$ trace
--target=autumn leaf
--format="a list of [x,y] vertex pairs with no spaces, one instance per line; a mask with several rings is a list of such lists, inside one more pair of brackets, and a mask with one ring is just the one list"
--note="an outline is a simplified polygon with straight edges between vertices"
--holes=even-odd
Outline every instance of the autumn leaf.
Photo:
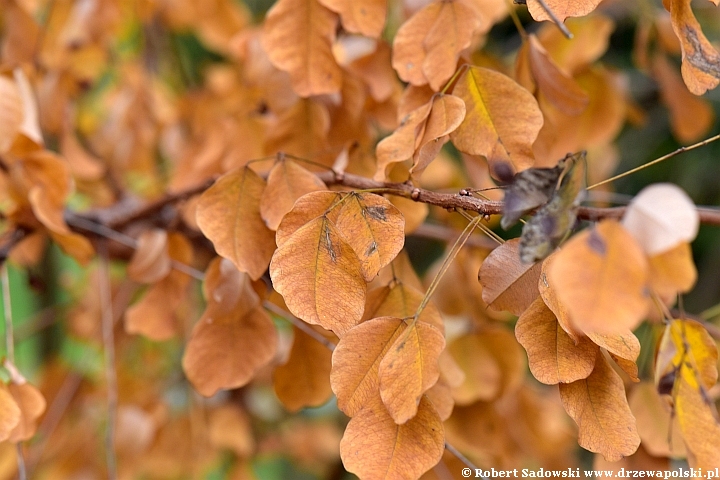
[[324,215],[331,221],[337,218],[339,210],[330,208],[338,205],[343,197],[340,193],[327,191],[310,192],[297,199],[291,210],[284,215],[276,233],[276,243],[279,248],[299,229],[311,221]]
[[[363,320],[389,316],[389,317],[408,318],[415,315],[424,298],[424,293],[400,280],[396,279],[388,285],[374,289],[368,292]],[[418,321],[430,324],[442,331],[444,329],[443,320],[437,308],[433,302],[429,302],[418,316]]]
[[528,355],[530,369],[534,377],[544,384],[569,383],[586,378],[590,375],[594,368],[596,356],[600,354],[599,349],[586,337],[581,337],[577,344],[560,326],[555,316],[541,298],[537,298],[527,310],[519,318],[515,328],[516,337],[526,350]]
[[448,344],[448,350],[452,357],[464,374],[463,382],[453,389],[453,397],[458,405],[468,405],[478,400],[487,401],[495,399],[500,393],[502,386],[502,370],[499,362],[480,334],[460,336]]
[[705,395],[688,381],[682,374],[678,380],[677,392],[674,397],[675,409],[687,448],[692,453],[690,465],[695,468],[701,468],[711,471],[720,464],[720,450],[716,447],[720,441],[720,425],[717,419],[717,412],[714,406]]
[[277,334],[271,318],[259,307],[259,298],[253,289],[248,275],[239,271],[228,260],[216,258],[207,269],[203,294],[208,302],[203,315],[194,326],[182,360],[183,369],[196,390],[204,396],[211,396],[220,389],[228,389],[240,387],[250,381],[258,368],[266,364],[273,358],[277,345]]
[[637,421],[638,432],[642,441],[642,446],[652,455],[658,457],[685,457],[685,446],[678,423],[677,416],[673,416],[671,406],[659,394],[651,381],[643,381],[634,387],[628,397],[629,405]]
[[460,76],[452,93],[463,99],[466,105],[466,115],[462,124],[451,135],[451,139],[456,147],[461,151],[469,154],[485,156],[490,163],[500,162],[511,166],[513,171],[519,171],[533,165],[532,145],[543,123],[542,115],[532,94],[501,73],[483,67],[470,67]]
[[699,215],[692,201],[685,192],[675,185],[659,183],[649,186],[640,191],[633,199],[628,207],[622,220],[622,226],[631,233],[647,254],[654,255],[668,251],[681,243],[691,242],[696,237],[699,226]]
[[13,431],[18,425],[21,420],[22,413],[17,403],[8,388],[5,384],[0,384],[0,406],[2,407],[0,415],[0,438],[4,441],[8,439]]
[[386,0],[375,0],[359,2],[351,0],[319,0],[323,5],[339,14],[344,28],[349,32],[356,33],[375,38],[379,37],[384,27],[387,10]]
[[702,31],[701,27],[691,9],[689,0],[671,0],[670,4],[671,22],[674,31],[680,41],[682,50],[682,58],[681,73],[688,90],[696,95],[702,95],[708,90],[714,89],[720,82],[720,54],[707,39]]
[[208,189],[202,194],[198,203],[196,213],[197,222],[204,235],[212,241],[218,253],[232,261],[239,270],[247,273],[254,279],[258,279],[265,273],[274,250],[271,231],[267,228],[261,217],[259,209],[262,196],[265,186],[265,181],[249,168],[245,167],[234,170],[222,176]]
[[45,398],[39,390],[28,382],[24,381],[20,383],[12,382],[6,386],[20,410],[20,416],[19,421],[9,434],[8,440],[12,442],[19,442],[28,440],[34,436],[37,429],[39,417],[45,412],[47,404]]
[[309,323],[319,325],[326,329],[331,330],[341,337],[347,331],[359,322],[362,315],[365,300],[366,286],[360,261],[352,248],[326,216],[320,216],[309,222],[292,234],[277,250],[273,256],[270,266],[270,274],[275,290],[283,296],[291,313]]
[[403,332],[401,336],[394,341],[380,362],[378,372],[380,395],[390,415],[396,423],[403,424],[415,416],[422,395],[436,383],[439,377],[438,358],[445,345],[445,340],[441,331],[431,325],[418,321]]
[[304,97],[339,92],[342,79],[342,73],[333,56],[331,48],[336,36],[337,15],[327,8],[317,0],[280,0],[268,11],[263,27],[263,44],[272,63],[278,68],[289,73],[291,77],[293,88],[298,95]]
[[341,458],[346,469],[364,479],[409,480],[416,479],[439,462],[444,450],[444,429],[439,417],[429,400],[423,397],[418,406],[418,412],[416,416],[402,425],[396,424],[381,405],[375,404],[362,410],[350,420],[340,444]]
[[330,378],[332,351],[303,331],[295,327],[293,331],[293,342],[287,362],[276,369],[273,374],[273,383],[276,395],[289,411],[294,412],[306,407],[317,407],[326,402],[332,394],[329,378]]
[[609,461],[616,461],[635,452],[641,442],[636,425],[625,396],[625,392],[621,378],[609,366],[603,355],[599,354],[596,359],[595,368],[589,377],[567,384],[560,384],[560,394],[564,408],[578,425],[579,430],[578,443],[585,449],[602,454]]
[[327,190],[326,186],[318,177],[299,165],[294,161],[283,157],[273,166],[268,177],[267,184],[260,202],[260,214],[271,230],[277,230],[284,215],[290,211],[297,199],[310,192]]
[[16,136],[20,130],[20,126],[23,120],[24,116],[22,100],[19,89],[12,75],[4,74],[0,74],[0,104],[1,108],[0,121],[0,152],[4,153],[9,150]]
[[142,283],[154,283],[167,276],[171,268],[171,260],[168,251],[168,235],[167,231],[159,229],[151,229],[142,233],[138,239],[137,243],[137,247],[128,266],[128,276],[135,281]]
[[647,261],[641,249],[630,234],[617,221],[604,220],[592,228],[573,237],[557,255],[547,270],[547,281],[555,291],[559,300],[567,309],[570,319],[574,326],[584,332],[603,333],[612,333],[634,328],[643,318],[648,308],[648,298],[646,290],[648,281],[648,270]]
[[673,303],[679,293],[686,293],[692,289],[697,279],[697,270],[693,261],[691,246],[687,243],[681,243],[675,247],[662,253],[649,257],[650,279],[650,287],[664,302]]
[[474,32],[478,25],[474,10],[459,1],[432,2],[417,12],[401,26],[394,38],[392,64],[401,79],[415,86],[427,84],[435,91],[439,90],[455,71],[460,52],[469,46]]
[[335,224],[339,231],[346,240],[360,260],[362,273],[366,281],[370,281],[376,276],[380,269],[389,264],[404,246],[404,219],[400,211],[384,198],[378,195],[363,193],[350,193],[340,208]]
[[[583,17],[590,13],[597,7],[601,0],[545,0],[548,9],[552,11],[559,21],[564,22],[567,17]],[[528,11],[536,21],[552,21],[546,10],[538,0],[527,0]]]

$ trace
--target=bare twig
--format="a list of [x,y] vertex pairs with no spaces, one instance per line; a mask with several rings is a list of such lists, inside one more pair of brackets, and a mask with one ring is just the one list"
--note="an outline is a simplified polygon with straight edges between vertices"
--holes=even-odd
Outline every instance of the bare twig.
[[[477,466],[472,463],[469,459],[453,446],[447,442],[445,444],[445,448],[454,455],[464,464],[471,469],[473,474],[474,474],[476,470],[479,470]],[[481,478],[484,480],[489,480],[485,477],[480,476],[474,478]]]
[[266,309],[283,318],[302,331],[332,351],[336,348],[336,344],[326,338],[320,333],[316,331],[309,325],[305,322],[297,318],[288,312],[283,310],[269,301],[265,301],[263,305]]
[[560,30],[566,38],[571,39],[573,38],[573,35],[561,21],[557,17],[553,11],[549,7],[544,0],[537,0],[538,2],[552,20]]
[[107,249],[105,242],[100,243],[99,279],[100,301],[102,310],[101,314],[102,332],[105,363],[105,372],[107,387],[107,405],[108,415],[105,436],[105,448],[108,477],[111,480],[117,479],[117,463],[114,440],[118,398],[117,383],[117,375],[115,363],[114,330],[110,277],[108,262]]

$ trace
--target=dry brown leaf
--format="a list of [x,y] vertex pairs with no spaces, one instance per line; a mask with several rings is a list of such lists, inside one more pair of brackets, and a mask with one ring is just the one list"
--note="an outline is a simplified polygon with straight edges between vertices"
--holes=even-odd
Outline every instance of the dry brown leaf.
[[452,95],[439,95],[433,98],[432,108],[426,122],[423,136],[417,145],[417,149],[413,157],[413,165],[410,171],[412,180],[418,180],[431,161],[435,159],[442,147],[449,139],[448,135],[458,128],[465,116],[465,104],[462,99]]
[[319,101],[316,97],[299,99],[288,108],[283,110],[275,117],[271,119],[265,131],[264,151],[268,154],[273,155],[282,152],[287,152],[301,158],[311,158],[324,161],[326,165],[330,165],[328,161],[322,158],[318,159],[318,155],[328,149],[328,136],[331,125],[330,113],[327,105]]
[[246,272],[254,279],[260,278],[266,271],[274,250],[273,233],[267,227],[261,217],[259,209],[266,182],[249,168],[245,167],[231,171],[221,177],[201,195],[196,212],[197,223],[204,235],[212,241],[218,253],[233,262],[240,271]]
[[226,404],[209,412],[208,424],[209,434],[209,440],[214,447],[221,449],[228,449],[235,453],[238,457],[243,458],[250,456],[255,449],[255,442],[250,421],[247,415],[238,405]]
[[691,246],[687,243],[681,243],[677,246],[660,254],[649,257],[650,277],[650,287],[665,303],[674,303],[677,295],[681,293],[686,293],[692,289],[697,279],[697,270],[693,261]]
[[635,453],[616,462],[610,462],[606,460],[600,455],[595,454],[593,464],[593,470],[606,472],[602,477],[609,478],[622,478],[630,471],[641,471],[645,472],[652,471],[663,474],[667,471],[673,471],[672,466],[671,459],[666,457],[658,457],[650,455],[644,448],[642,443]]
[[0,74],[0,113],[0,133],[0,152],[4,153],[8,151],[12,145],[16,136],[19,132],[24,117],[22,100],[20,95],[20,91],[12,75]]
[[493,354],[486,342],[484,342],[480,334],[463,335],[449,343],[448,350],[452,357],[464,373],[465,378],[462,383],[453,389],[453,395],[457,405],[468,405],[478,400],[489,401],[498,397],[502,387],[502,370],[499,361]]
[[547,281],[555,292],[559,301],[565,306],[574,327],[586,333],[612,334],[636,327],[647,312],[649,299],[647,294],[648,270],[646,257],[634,239],[616,220],[603,220],[594,227],[575,236],[555,256],[547,271]]
[[654,78],[658,83],[663,101],[669,109],[671,128],[676,138],[682,143],[688,143],[698,140],[712,127],[715,117],[712,107],[706,100],[693,95],[684,87],[681,77],[663,54],[658,53],[653,57],[652,68]]
[[327,190],[325,184],[315,175],[292,160],[283,158],[274,165],[269,174],[266,187],[260,202],[260,212],[262,217],[271,230],[277,230],[283,218],[293,207],[297,199],[308,193],[316,191]]
[[332,394],[329,378],[330,378],[332,352],[327,347],[298,328],[293,328],[294,339],[287,362],[276,369],[273,375],[273,383],[276,395],[289,411],[294,412],[306,407],[316,407],[325,404]]
[[685,450],[684,445],[677,422],[677,417],[673,417],[670,404],[659,395],[653,383],[644,381],[635,386],[628,396],[629,405],[637,421],[638,432],[642,441],[642,446],[652,455],[659,457],[671,457],[685,456]]
[[12,382],[6,386],[20,410],[20,416],[19,421],[9,434],[8,440],[12,442],[19,442],[28,440],[34,436],[37,429],[39,417],[45,412],[47,403],[44,397],[38,389],[24,380],[20,383]]
[[203,314],[194,327],[182,360],[183,370],[197,391],[205,396],[211,396],[221,389],[239,388],[251,380],[257,369],[268,363],[274,356],[277,346],[277,333],[270,317],[259,306],[259,298],[253,289],[248,275],[239,271],[228,260],[216,258],[208,268],[203,288],[207,306]]
[[137,241],[137,247],[128,265],[127,270],[128,276],[133,280],[140,283],[154,283],[167,276],[171,269],[171,260],[168,249],[168,235],[167,231],[160,229],[150,229],[141,233]]
[[75,134],[70,128],[66,128],[60,140],[60,151],[67,160],[73,175],[76,179],[90,181],[95,181],[101,179],[105,173],[105,167],[98,158],[92,155],[83,147]]
[[695,17],[691,8],[691,0],[671,0],[670,8],[672,27],[680,41],[682,50],[682,58],[681,73],[688,90],[696,95],[702,95],[708,90],[714,89],[720,82],[720,54],[708,40],[705,36],[700,25]]
[[[545,0],[545,4],[555,15],[559,21],[564,22],[567,17],[584,17],[593,11],[599,4],[602,0]],[[538,0],[527,0],[528,11],[536,21],[552,21],[552,19],[543,7]]]
[[485,34],[497,23],[507,17],[509,12],[507,5],[500,1],[472,0],[459,0],[463,3],[475,11],[475,16],[478,18],[479,26],[476,31],[476,34]]
[[332,355],[332,370],[330,378],[332,389],[337,398],[339,409],[352,418],[364,408],[377,403],[386,412],[380,397],[378,372],[380,363],[388,350],[405,329],[405,323],[397,318],[389,317],[381,317],[366,321],[348,331],[340,340]]
[[717,419],[717,411],[713,403],[694,385],[689,382],[685,375],[680,375],[677,384],[677,392],[674,396],[675,410],[687,448],[692,454],[689,459],[690,466],[694,468],[702,468],[707,471],[711,471],[720,464],[720,451],[717,447],[720,443],[720,425]]
[[699,215],[695,206],[687,194],[674,184],[660,183],[648,186],[639,192],[633,199],[628,207],[622,220],[622,226],[629,231],[648,255],[656,255],[667,251],[682,243],[692,242],[698,233],[699,225]]
[[554,314],[545,304],[542,298],[537,298],[527,310],[521,315],[516,324],[515,333],[518,340],[527,352],[530,369],[534,377],[539,381],[546,384],[568,383],[588,377],[594,369],[596,356],[600,353],[598,349],[587,337],[581,337],[577,344],[560,326]]
[[381,34],[385,23],[385,19],[387,11],[387,0],[375,0],[359,2],[352,0],[319,0],[323,5],[339,14],[343,27],[348,31],[354,33],[359,33],[369,37],[378,38]]
[[404,161],[412,158],[417,147],[417,144],[422,137],[424,132],[426,121],[431,111],[433,100],[411,111],[401,122],[397,129],[389,136],[380,141],[376,147],[377,165],[377,169],[373,179],[378,180],[385,180],[387,168],[390,164]]
[[390,415],[396,423],[403,424],[414,417],[417,413],[418,405],[423,394],[435,384],[439,377],[438,358],[441,352],[445,347],[445,340],[442,332],[433,326],[423,322],[418,321],[415,325],[403,331],[402,335],[396,339],[385,354],[379,365],[378,372],[380,395]]
[[[396,278],[388,285],[374,289],[368,292],[363,320],[389,316],[390,317],[409,318],[414,316],[424,297],[424,293]],[[419,315],[418,321],[433,325],[443,332],[443,319],[433,302],[429,302]]]
[[342,461],[346,469],[364,479],[405,480],[416,479],[439,462],[444,450],[445,438],[443,425],[431,402],[424,396],[419,403],[417,415],[406,423],[401,425],[396,424],[381,405],[376,404],[363,409],[349,422],[340,445]]
[[383,102],[389,99],[397,91],[398,81],[394,71],[391,66],[391,47],[385,42],[379,39],[375,51],[369,54],[356,59],[347,66],[348,71],[352,73],[362,80],[367,86],[369,93],[374,100],[378,102]]
[[290,74],[294,92],[303,97],[339,92],[342,81],[342,72],[335,60],[331,48],[336,36],[337,15],[316,0],[280,0],[268,11],[263,27],[263,45],[271,62],[278,68]]
[[470,67],[462,74],[453,90],[453,94],[463,99],[466,105],[466,116],[460,127],[451,134],[451,140],[460,151],[474,155],[484,155],[491,164],[502,163],[510,166],[512,171],[519,171],[531,166],[534,160],[532,150],[532,146],[543,123],[543,116],[533,95],[508,77],[496,71],[480,67]]
[[567,39],[555,25],[549,24],[544,25],[537,34],[540,42],[560,68],[572,75],[578,73],[597,60],[604,54],[608,47],[610,36],[614,27],[613,20],[601,14],[593,14],[585,17],[568,19],[565,23],[567,28],[573,35],[573,39]]
[[[150,287],[147,293],[136,303],[127,309],[124,320],[126,332],[133,334],[140,334],[156,341],[166,340],[177,334],[179,326],[175,312],[183,301],[190,278],[187,274],[174,269],[164,278]],[[186,265],[191,263],[193,255],[192,246],[185,237],[177,233],[171,233],[168,237],[168,254],[171,259]]]
[[342,199],[341,193],[326,191],[307,193],[299,198],[295,203],[291,211],[284,216],[276,232],[276,243],[279,248],[299,229],[311,221],[326,214],[332,222],[337,216],[338,210],[330,209]]
[[637,360],[641,350],[641,346],[637,337],[631,331],[627,330],[612,334],[602,334],[594,332],[587,333],[587,336],[597,345],[605,349],[611,354],[620,358],[633,362]]
[[437,92],[455,72],[460,52],[470,45],[473,33],[479,26],[473,9],[458,1],[451,1],[435,2],[429,4],[417,12],[401,26],[394,38],[392,64],[401,79],[415,86],[427,84]]
[[547,279],[547,271],[557,255],[557,253],[547,258],[543,263],[539,281],[538,282],[538,287],[540,294],[548,308],[553,312],[561,327],[573,340],[577,344],[584,334],[573,325],[566,307],[558,298],[555,289],[552,289]]
[[567,115],[578,115],[587,107],[589,100],[588,96],[573,79],[554,62],[535,35],[529,35],[526,48],[531,72],[539,90],[550,103]]
[[270,266],[270,274],[275,290],[282,295],[291,313],[309,323],[319,325],[326,329],[331,330],[341,337],[344,333],[357,324],[362,316],[365,300],[366,284],[362,274],[361,264],[356,254],[334,225],[326,216],[320,216],[309,222],[299,229],[279,247],[273,256]]
[[506,310],[516,315],[521,315],[540,294],[537,287],[543,263],[528,264],[521,262],[518,251],[519,239],[511,239],[493,250],[483,262],[478,275],[478,279],[483,287],[482,297],[489,307],[499,311]]
[[21,420],[22,413],[17,403],[8,388],[4,383],[0,383],[0,438],[3,442],[8,439]]
[[628,405],[622,380],[613,370],[602,355],[597,355],[595,369],[589,377],[569,384],[560,384],[560,392],[563,406],[578,425],[579,431],[578,442],[583,448],[601,454],[609,461],[616,461],[635,452],[640,444],[640,440],[634,418]]
[[366,281],[370,281],[378,274],[379,270],[391,262],[403,247],[405,238],[404,233],[405,222],[401,212],[387,200],[381,196],[369,193],[353,193],[348,194],[340,208],[335,224],[340,233],[346,240],[360,260],[362,274]]

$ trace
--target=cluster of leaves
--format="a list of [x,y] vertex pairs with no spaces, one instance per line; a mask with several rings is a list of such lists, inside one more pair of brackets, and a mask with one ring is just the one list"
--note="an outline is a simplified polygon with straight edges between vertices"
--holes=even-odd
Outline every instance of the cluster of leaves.
[[[699,212],[683,191],[668,183],[646,187],[624,210],[585,209],[590,226],[570,237],[588,190],[609,176],[620,156],[614,143],[624,124],[646,121],[622,73],[602,61],[617,18],[636,18],[635,66],[654,80],[677,140],[690,143],[707,134],[715,118],[709,101],[699,96],[720,84],[720,55],[706,38],[688,0],[670,0],[637,13],[620,1],[574,0],[527,0],[527,7],[496,0],[387,1],[383,0],[277,0],[260,22],[235,0],[138,2],[111,0],[0,0],[3,28],[0,73],[0,259],[32,271],[53,257],[47,239],[80,264],[60,279],[72,298],[50,338],[63,347],[39,352],[38,389],[27,382],[15,364],[9,328],[0,396],[0,439],[26,444],[30,467],[49,479],[98,474],[162,477],[216,473],[239,479],[260,477],[264,456],[291,456],[293,467],[329,479],[342,467],[364,479],[429,479],[460,475],[460,460],[446,451],[449,444],[483,468],[563,468],[576,465],[575,444],[596,453],[595,464],[606,468],[669,469],[671,457],[708,470],[720,466],[716,343],[703,324],[672,306],[698,279],[690,247],[699,230]],[[439,236],[451,246],[422,280],[411,263],[407,236]],[[511,54],[499,55],[491,31],[509,16],[517,29]],[[492,229],[501,210],[505,229],[530,213],[521,237],[505,241]],[[285,414],[328,403],[314,416]],[[508,186],[503,204],[496,189],[496,183]],[[36,435],[47,397],[52,404]],[[4,443],[0,457],[17,454]],[[633,331],[649,332],[643,345]],[[447,187],[463,195],[436,192]]]

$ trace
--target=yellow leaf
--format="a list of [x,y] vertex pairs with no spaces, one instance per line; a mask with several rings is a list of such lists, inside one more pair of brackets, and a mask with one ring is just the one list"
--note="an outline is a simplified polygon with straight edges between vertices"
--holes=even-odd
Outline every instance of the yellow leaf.
[[[564,22],[567,17],[582,17],[588,15],[597,7],[601,0],[544,0],[547,7],[553,12],[560,22]],[[528,11],[536,21],[553,21],[538,0],[527,0]]]
[[204,235],[212,241],[218,254],[232,261],[239,270],[247,273],[254,279],[260,278],[265,272],[274,250],[273,233],[267,228],[260,215],[259,206],[265,185],[265,181],[249,168],[245,167],[231,171],[221,177],[201,195],[196,212],[197,223]]
[[546,384],[568,383],[588,377],[594,369],[596,356],[600,354],[598,348],[586,337],[581,337],[577,344],[560,326],[555,316],[541,298],[537,298],[525,312],[518,319],[515,330],[517,339],[527,352],[530,369],[534,377],[539,381]]
[[208,267],[204,288],[207,306],[202,316],[195,325],[183,356],[182,365],[186,375],[197,391],[205,396],[211,396],[221,389],[237,388],[250,381],[258,368],[268,363],[274,356],[277,345],[277,333],[270,317],[259,306],[259,299],[252,287],[248,275],[239,271],[228,260],[216,258]]
[[485,156],[490,163],[500,162],[511,166],[514,171],[519,171],[529,167],[533,164],[532,146],[543,123],[542,114],[533,95],[504,74],[481,67],[470,67],[459,79],[452,93],[463,99],[466,105],[466,116],[461,126],[450,135],[455,146],[461,151],[469,154]]
[[703,33],[700,25],[692,12],[690,0],[671,0],[670,5],[671,21],[673,29],[681,42],[682,56],[681,74],[689,91],[696,95],[702,95],[708,90],[714,89],[720,82],[720,54],[707,39]]
[[648,311],[648,270],[647,261],[644,254],[631,235],[615,220],[604,220],[591,229],[585,230],[571,239],[555,257],[547,269],[547,282],[555,290],[558,299],[566,308],[573,326],[583,332],[611,334],[636,327]]
[[263,45],[271,61],[276,67],[289,73],[295,92],[302,97],[339,92],[342,80],[342,73],[333,56],[331,47],[336,35],[337,15],[316,0],[280,0],[268,11],[263,28]]
[[390,415],[396,423],[403,424],[415,416],[421,396],[436,383],[439,377],[438,358],[445,345],[443,333],[433,326],[422,322],[418,322],[400,336],[390,347],[380,362],[378,371],[380,395]]
[[275,290],[282,295],[289,309],[293,314],[309,323],[319,325],[336,333],[340,337],[359,322],[363,312],[366,290],[366,284],[362,274],[360,261],[351,247],[330,220],[325,215],[314,219],[299,229],[279,247],[273,256],[270,266],[270,274]]
[[616,461],[635,452],[640,444],[640,440],[634,418],[628,405],[622,380],[613,370],[602,355],[597,355],[595,368],[589,377],[569,384],[560,384],[560,394],[564,408],[578,425],[579,430],[578,443],[585,449],[601,454],[609,461]]
[[674,303],[679,293],[686,293],[692,289],[697,279],[697,270],[693,261],[691,249],[689,243],[681,243],[675,247],[665,252],[649,257],[650,277],[650,287],[665,303]]
[[392,64],[401,79],[415,86],[427,84],[437,92],[455,72],[460,52],[469,46],[474,30],[479,26],[474,10],[457,0],[430,3],[416,13],[400,27],[394,39]]
[[345,30],[354,33],[359,33],[369,37],[378,38],[382,32],[384,26],[387,9],[386,0],[368,0],[360,2],[352,0],[319,0],[323,5],[339,14],[342,23]]
[[539,295],[538,284],[542,263],[529,264],[521,262],[518,251],[519,239],[511,239],[493,250],[483,262],[478,275],[479,280],[483,288],[482,297],[491,309],[500,311],[506,310],[516,315],[521,315]]
[[696,237],[699,227],[699,215],[695,206],[687,194],[674,184],[660,183],[648,186],[639,192],[633,199],[628,207],[622,220],[623,227],[632,234],[648,255],[656,255],[667,251],[682,243],[691,242]]
[[293,207],[297,199],[308,193],[316,191],[327,190],[325,184],[316,176],[290,159],[283,158],[274,165],[269,174],[266,187],[263,193],[260,203],[260,212],[262,217],[271,230],[277,230],[283,218]]
[[341,234],[352,248],[360,260],[362,273],[366,281],[371,281],[378,273],[381,268],[389,264],[402,249],[405,240],[404,231],[405,222],[402,213],[387,200],[379,195],[353,192],[349,194],[340,208],[335,224]]
[[692,467],[712,471],[720,465],[720,427],[717,418],[717,411],[713,403],[694,386],[687,381],[686,377],[681,375],[678,381],[677,393],[674,397],[675,409],[687,448],[693,454],[689,460]]
[[137,247],[127,268],[128,275],[132,280],[142,283],[154,283],[167,276],[171,269],[171,260],[168,250],[168,235],[167,231],[160,229],[150,229],[143,232],[139,237],[137,241]]
[[316,407],[325,403],[332,394],[330,383],[331,362],[332,352],[327,347],[299,329],[293,328],[294,339],[287,362],[276,369],[273,375],[273,383],[276,395],[289,411],[295,412],[305,407]]
[[348,424],[340,446],[341,458],[346,469],[365,480],[411,480],[416,479],[439,462],[443,454],[445,441],[443,424],[429,400],[423,397],[419,403],[417,415],[405,424],[397,425],[381,405],[373,405],[360,411]]

